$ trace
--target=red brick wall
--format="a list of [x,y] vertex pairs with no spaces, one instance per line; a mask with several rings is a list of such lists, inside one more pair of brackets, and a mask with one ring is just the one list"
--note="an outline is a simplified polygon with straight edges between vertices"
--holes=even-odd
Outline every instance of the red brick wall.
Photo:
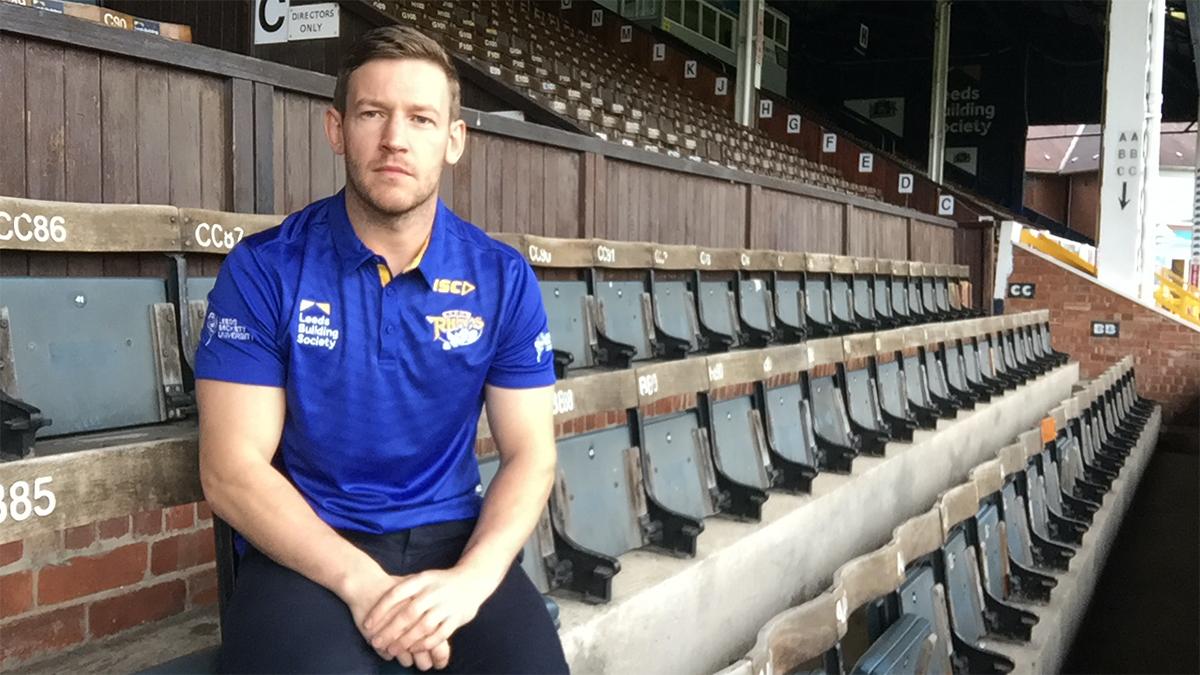
[[204,502],[119,517],[0,545],[0,671],[11,670],[38,656],[65,650],[197,607],[215,604],[217,595],[212,515]]
[[[1139,392],[1162,403],[1164,424],[1195,427],[1200,405],[1200,333],[1101,286],[1085,276],[1066,270],[1019,247],[1014,247],[1014,268],[1009,283],[1036,283],[1036,297],[1031,300],[1005,299],[1005,311],[1010,313],[1049,308],[1053,348],[1068,353],[1081,364],[1081,377],[1092,378],[1123,356],[1133,355]],[[1091,321],[1119,321],[1121,334],[1116,338],[1096,338],[1091,336]]]

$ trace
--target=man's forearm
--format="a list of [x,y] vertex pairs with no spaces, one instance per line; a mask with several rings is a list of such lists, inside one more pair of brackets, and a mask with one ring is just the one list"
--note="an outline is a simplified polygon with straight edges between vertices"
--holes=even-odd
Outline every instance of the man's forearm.
[[339,535],[317,515],[296,489],[274,467],[263,465],[220,471],[202,471],[204,492],[214,512],[250,541],[256,548],[280,564],[297,572],[344,598],[353,590],[349,586],[366,578],[387,574],[372,558]]
[[497,586],[537,524],[548,498],[554,479],[555,466],[552,453],[548,454],[552,460],[547,462],[534,453],[521,453],[502,463],[487,492],[478,523],[459,561],[459,567],[477,570]]

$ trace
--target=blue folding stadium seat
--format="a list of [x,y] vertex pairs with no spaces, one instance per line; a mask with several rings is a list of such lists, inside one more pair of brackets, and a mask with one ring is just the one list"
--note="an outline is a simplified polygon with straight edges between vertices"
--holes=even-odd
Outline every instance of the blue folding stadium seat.
[[906,326],[919,322],[919,318],[912,315],[909,307],[908,290],[908,278],[910,263],[903,261],[893,261],[891,267],[891,274],[889,279],[890,301],[894,323],[898,326]]
[[902,616],[889,626],[886,630],[855,663],[851,671],[855,675],[902,675],[924,673],[929,662],[933,656],[930,652],[938,646],[932,624],[922,617],[910,613]]
[[640,396],[638,405],[643,407],[669,396],[699,395],[696,406],[673,412],[654,414],[640,412],[636,415],[647,494],[666,509],[698,521],[718,514],[739,520],[756,520],[761,517],[761,505],[767,497],[761,488],[739,482],[717,471],[711,446],[708,413],[704,394],[708,385],[706,360],[691,359],[638,369]]
[[[12,350],[12,375],[19,388],[9,397],[39,411],[43,425],[39,425],[31,410],[24,424],[36,433],[24,435],[29,439],[92,432],[179,419],[194,411],[194,403],[183,387],[176,306],[168,302],[167,286],[163,280],[147,278],[46,278],[0,277],[0,296],[7,315],[0,329],[7,331],[7,344],[20,346]],[[5,449],[5,455],[23,456],[30,448]],[[16,412],[17,403],[5,403],[5,413]]]
[[880,410],[885,423],[895,438],[911,440],[914,428],[936,428],[936,415],[934,411],[914,407],[910,402],[907,378],[903,365],[903,350],[908,344],[909,335],[903,329],[875,333],[877,355],[872,360],[872,367],[878,387]]
[[806,372],[803,376],[807,398],[811,403],[813,414],[813,428],[819,453],[819,465],[821,469],[839,473],[850,473],[853,458],[862,450],[862,439],[851,429],[843,394],[834,376],[812,377]]
[[765,347],[776,339],[776,322],[775,309],[769,279],[740,275],[737,283],[738,315],[745,344],[751,347]]
[[943,362],[944,354],[937,349],[945,329],[941,326],[932,326],[927,329],[927,344],[920,348],[922,360],[925,369],[928,385],[931,400],[938,406],[950,410],[955,410],[974,407],[975,399],[968,394],[960,395],[952,390],[948,381],[948,370],[949,364]]
[[791,467],[791,479],[784,483],[796,491],[808,492],[812,478],[817,474],[820,455],[813,426],[811,405],[805,397],[800,382],[766,389],[764,393],[764,408],[766,415],[766,428],[773,465],[777,467]]
[[874,281],[876,277],[877,260],[869,258],[853,258],[854,272],[851,281],[850,293],[853,301],[852,306],[854,320],[859,326],[861,330],[875,330],[883,326],[884,319],[877,314],[877,305],[874,295]]
[[843,350],[846,360],[859,359],[866,361],[859,367],[851,369],[844,363],[838,363],[836,382],[844,395],[850,429],[860,440],[863,454],[883,456],[885,443],[894,437],[885,421],[879,403],[878,387],[872,366],[875,355],[875,337],[871,334],[843,337]]
[[832,258],[825,254],[808,254],[807,265],[804,275],[804,293],[806,313],[807,336],[811,339],[839,334],[840,330],[833,314],[833,304],[830,278],[832,267]]
[[876,322],[876,330],[897,328],[901,322],[895,317],[891,299],[891,284],[892,262],[887,260],[879,259],[875,261],[875,271],[869,278]]
[[834,324],[838,334],[845,334],[857,332],[864,329],[856,317],[853,290],[854,260],[846,256],[833,256],[831,272],[829,276],[830,306]]
[[931,392],[931,387],[924,360],[923,354],[920,350],[914,355],[904,355],[901,361],[909,400],[909,407],[919,415],[926,417],[951,418],[955,416],[954,407],[944,400],[935,399]]
[[785,342],[797,342],[804,339],[808,334],[807,323],[808,312],[805,299],[805,287],[802,276],[784,276],[776,274],[774,280],[775,325],[780,339]]
[[699,342],[700,334],[695,306],[695,298],[686,281],[681,280],[653,278],[651,283],[657,350],[660,357],[673,359],[682,358],[700,347]]
[[947,318],[938,305],[935,284],[935,277],[936,265],[929,263],[920,263],[921,274],[919,281],[919,292],[920,302],[926,322],[941,321]]
[[[795,432],[803,435],[799,407],[786,416],[780,441],[788,445],[782,448],[786,456],[774,448],[773,430],[763,416],[770,416],[771,398],[763,384],[771,373],[794,372],[799,369],[800,347],[784,347],[761,351],[747,351],[708,357],[707,362],[711,391],[700,395],[700,409],[707,417],[719,487],[730,491],[730,499],[749,499],[756,502],[764,489],[775,487],[794,492],[807,491],[816,472],[815,453],[807,453],[803,444],[796,446]],[[750,393],[719,399],[714,396],[718,389],[751,385]],[[734,508],[732,511],[754,513],[752,508]],[[736,486],[748,486],[754,490],[736,489]]]
[[909,275],[906,279],[906,292],[910,321],[915,324],[927,323],[935,320],[926,310],[923,302],[922,287],[923,272],[925,263],[911,262]]

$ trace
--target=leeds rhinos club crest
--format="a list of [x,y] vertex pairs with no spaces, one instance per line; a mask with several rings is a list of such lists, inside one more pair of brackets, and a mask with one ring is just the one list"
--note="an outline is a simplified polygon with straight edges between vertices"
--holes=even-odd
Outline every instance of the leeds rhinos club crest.
[[483,318],[475,316],[466,310],[447,310],[440,315],[426,316],[426,320],[434,327],[434,340],[442,343],[442,350],[448,350],[468,346],[477,342],[482,335],[485,324]]

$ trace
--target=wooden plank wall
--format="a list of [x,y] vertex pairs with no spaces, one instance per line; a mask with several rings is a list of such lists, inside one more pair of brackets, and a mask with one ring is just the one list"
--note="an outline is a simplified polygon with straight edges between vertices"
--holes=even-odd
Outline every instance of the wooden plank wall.
[[797,250],[813,252],[840,253],[844,252],[844,216],[846,208],[842,203],[811,198],[770,189],[758,189],[751,198],[750,248],[781,250]]
[[[0,35],[0,91],[24,93],[0,97],[0,116],[26,121],[23,134],[0,135],[0,194],[79,202],[146,203],[236,211],[256,184],[268,188],[273,213],[288,213],[335,192],[344,182],[343,162],[329,148],[323,129],[327,99],[267,86],[262,106],[251,110],[251,84],[28,38]],[[955,230],[860,205],[650,166],[584,151],[543,144],[476,130],[469,133],[465,157],[443,175],[442,196],[459,215],[491,231],[523,232],[554,237],[590,237],[736,248],[745,247],[978,264],[980,246],[956,242]],[[106,274],[159,276],[166,273],[166,258],[157,255],[100,257],[4,253],[0,275]],[[265,142],[234,144],[235,135],[257,134]],[[270,152],[269,163],[253,161],[253,146]],[[199,271],[214,274],[215,265],[204,261]]]
[[913,260],[940,263],[956,263],[956,253],[955,230],[918,221],[910,220],[910,243],[909,258]]
[[458,215],[489,231],[502,232],[520,232],[552,237],[575,238],[583,236],[580,208],[583,157],[581,153],[486,133],[469,132],[465,153],[456,166],[444,171],[440,195]]
[[[20,133],[0,133],[0,194],[38,199],[99,203],[163,204],[230,210],[228,86],[224,78],[165,67],[88,50],[4,34],[0,38],[0,106],[3,119],[24,121]],[[44,253],[19,253],[8,251],[0,262],[0,275],[62,276],[66,275],[163,276],[166,272],[166,258],[159,255],[70,256]]]
[[297,93],[275,90],[273,103],[274,159],[274,204],[276,213],[290,213],[301,209],[308,204],[336,193],[344,183],[344,165],[342,159],[334,154],[325,136],[323,120],[328,101]]
[[861,208],[852,208],[848,225],[846,252],[848,255],[896,259],[904,259],[908,257],[907,245],[908,237],[908,221],[904,217]]

